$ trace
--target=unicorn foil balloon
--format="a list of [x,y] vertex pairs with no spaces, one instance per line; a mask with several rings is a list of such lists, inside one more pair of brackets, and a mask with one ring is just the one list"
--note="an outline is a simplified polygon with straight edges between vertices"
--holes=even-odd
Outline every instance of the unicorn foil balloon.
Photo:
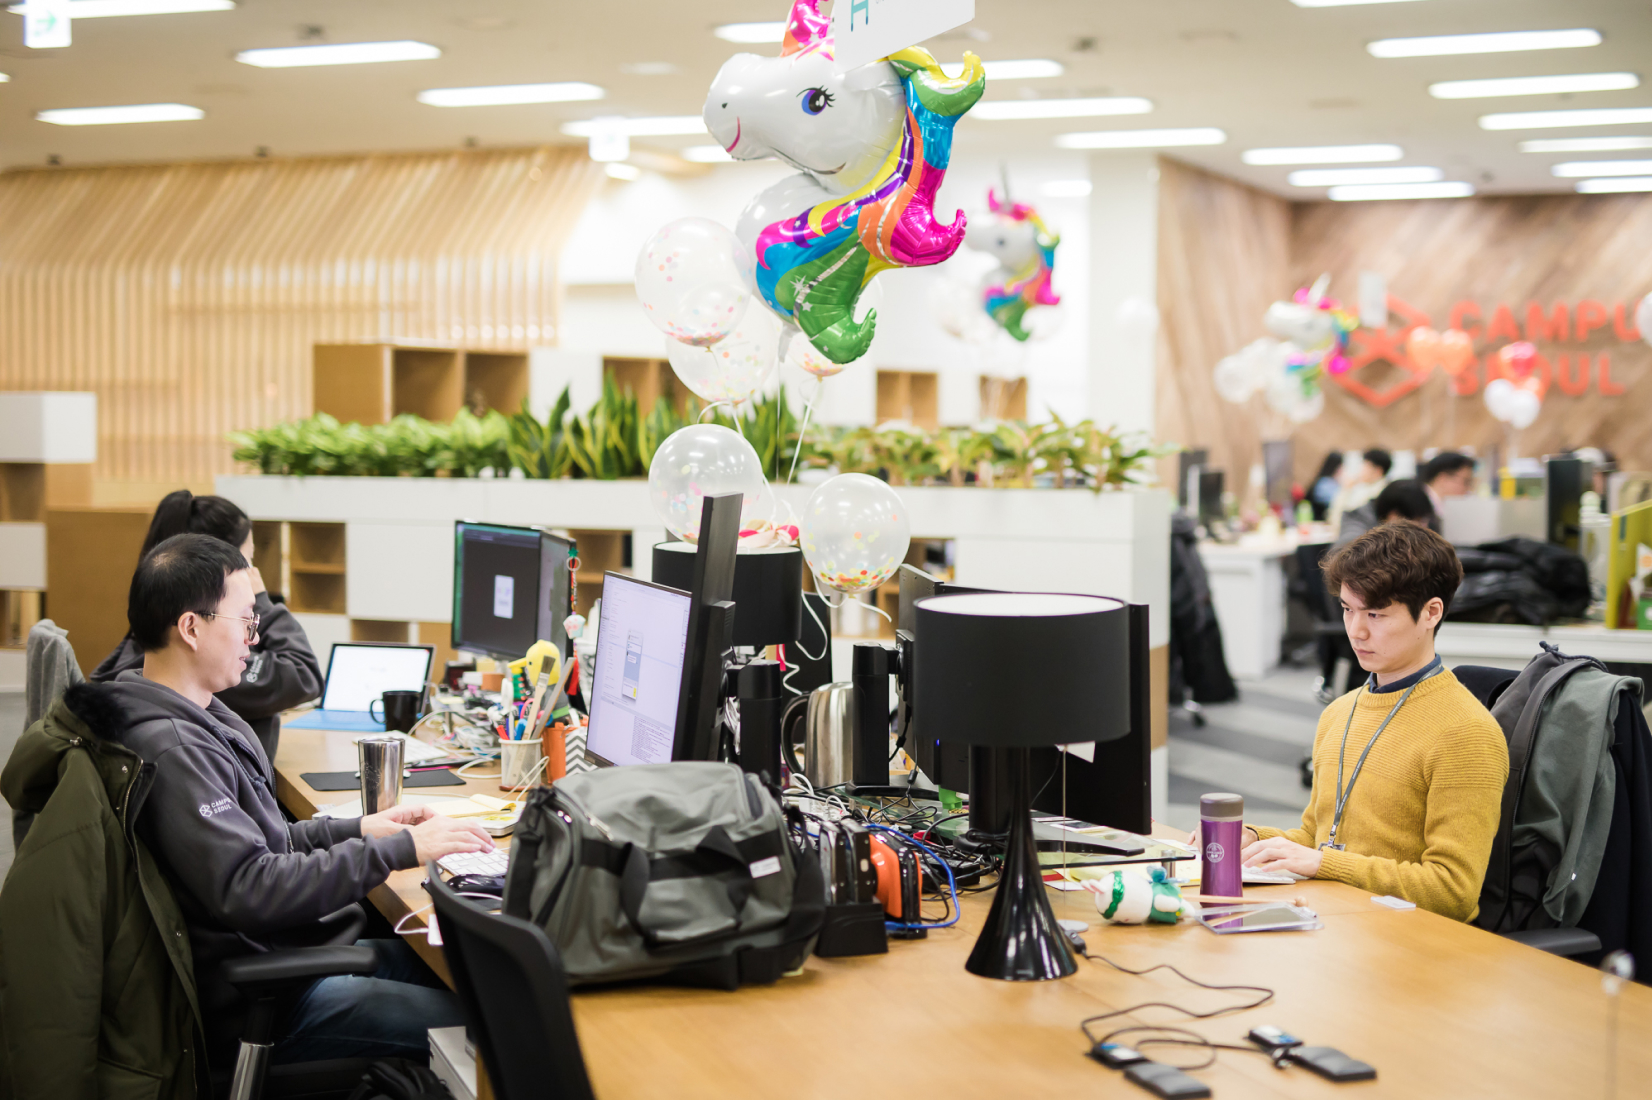
[[1350,369],[1346,354],[1350,333],[1359,326],[1357,318],[1344,309],[1339,301],[1328,297],[1329,275],[1323,275],[1310,287],[1298,288],[1291,301],[1277,301],[1270,306],[1264,318],[1264,324],[1271,334],[1293,346],[1291,358],[1293,368],[1321,368],[1340,375]]
[[999,262],[999,271],[990,276],[984,295],[984,308],[996,323],[1018,341],[1027,341],[1032,334],[1022,325],[1028,311],[1036,305],[1055,306],[1061,301],[1051,288],[1054,254],[1061,238],[1050,231],[1031,205],[999,201],[995,190],[989,189],[988,202],[993,218],[969,227],[965,238],[970,247],[992,254]]
[[743,213],[735,234],[755,262],[755,289],[770,308],[796,325],[821,354],[836,364],[850,363],[867,353],[875,331],[876,310],[857,320],[854,307],[868,283],[885,269],[936,264],[952,256],[964,238],[966,220],[960,211],[950,225],[936,221],[933,203],[949,162],[953,127],[985,91],[981,59],[966,52],[963,76],[949,79],[927,51],[911,47],[881,61],[843,73],[836,71],[829,19],[819,11],[823,0],[794,0],[779,58],[740,53],[725,63],[712,85],[703,111],[707,127],[736,160],[778,158],[800,172],[757,195]]

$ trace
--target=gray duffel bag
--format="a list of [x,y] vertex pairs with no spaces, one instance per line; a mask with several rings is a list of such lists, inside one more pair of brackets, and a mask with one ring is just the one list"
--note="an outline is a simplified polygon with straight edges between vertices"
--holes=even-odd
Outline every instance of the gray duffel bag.
[[819,863],[800,854],[793,829],[801,830],[761,781],[729,763],[682,762],[608,768],[564,778],[531,793],[514,833],[503,901],[504,912],[540,925],[559,950],[571,985],[644,979],[731,989],[743,984],[772,982],[801,965],[812,951],[825,909]]

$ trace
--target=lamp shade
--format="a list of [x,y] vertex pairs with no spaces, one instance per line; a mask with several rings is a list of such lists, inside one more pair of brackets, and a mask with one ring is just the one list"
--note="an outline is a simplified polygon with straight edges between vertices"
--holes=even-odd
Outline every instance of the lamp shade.
[[938,595],[916,601],[915,712],[922,716],[924,731],[942,741],[1008,748],[1023,748],[1118,739],[1130,733],[1129,612],[1124,601],[1092,595],[1006,592]]
[[[731,598],[736,603],[732,641],[734,645],[760,647],[775,644],[793,645],[801,636],[803,555],[797,547],[776,547],[737,552]],[[685,590],[691,589],[696,545],[680,542],[664,542],[652,547],[653,582]]]

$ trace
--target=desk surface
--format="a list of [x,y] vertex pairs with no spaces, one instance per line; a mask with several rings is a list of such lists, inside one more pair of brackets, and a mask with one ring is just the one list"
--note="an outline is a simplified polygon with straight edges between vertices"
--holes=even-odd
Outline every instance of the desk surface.
[[[1076,976],[1059,982],[1019,984],[977,979],[962,967],[991,902],[991,893],[965,897],[960,923],[920,941],[891,942],[889,955],[835,960],[811,958],[800,976],[734,993],[650,987],[575,993],[572,1009],[598,1097],[761,1097],[837,1097],[869,1089],[890,1096],[940,1089],[949,1097],[1148,1096],[1087,1057],[1079,1023],[1084,1017],[1154,1000],[1205,1010],[1252,996],[1200,990],[1163,971],[1139,978],[1087,960]],[[1103,927],[1087,894],[1051,894],[1058,916],[1088,921],[1088,948],[1136,970],[1167,961],[1206,983],[1270,985],[1277,998],[1260,1008],[1212,1020],[1191,1022],[1166,1009],[1147,1009],[1125,1023],[1176,1023],[1216,1041],[1238,1042],[1253,1025],[1272,1024],[1372,1063],[1380,1075],[1375,1083],[1336,1087],[1301,1068],[1277,1072],[1262,1056],[1223,1051],[1214,1066],[1197,1074],[1220,1097],[1327,1097],[1353,1090],[1405,1097],[1604,1096],[1607,1002],[1596,971],[1419,910],[1396,913],[1341,883],[1307,882],[1291,887],[1250,888],[1257,897],[1302,898],[1324,917],[1325,928],[1311,932],[1216,936],[1198,926]],[[354,766],[350,735],[283,729],[277,763],[279,797],[299,817],[348,795],[315,793],[297,775]],[[1619,1096],[1639,1095],[1652,1075],[1652,989],[1629,984],[1620,1000]],[[393,922],[427,904],[420,869],[395,873],[370,898]],[[497,794],[497,782],[473,781],[470,789]],[[409,935],[409,942],[429,959],[423,935]],[[1167,1062],[1184,1052],[1158,1048]]]

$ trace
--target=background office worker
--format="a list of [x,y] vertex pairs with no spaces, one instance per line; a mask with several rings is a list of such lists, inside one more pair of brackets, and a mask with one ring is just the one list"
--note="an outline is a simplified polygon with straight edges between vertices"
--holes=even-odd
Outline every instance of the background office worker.
[[[237,681],[217,694],[224,704],[247,723],[272,762],[278,745],[280,713],[318,697],[324,676],[304,630],[284,604],[273,600],[258,569],[252,565],[252,522],[236,504],[217,496],[195,496],[183,489],[166,496],[156,509],[140,554],[140,560],[165,539],[187,532],[211,536],[238,548],[248,563],[247,573],[254,593],[254,612],[260,618],[260,636],[249,655],[247,666]],[[129,634],[89,676],[95,682],[110,681],[124,671],[142,668],[144,657]]]
[[1440,661],[1434,650],[1435,634],[1463,574],[1453,547],[1437,534],[1411,522],[1377,527],[1330,556],[1325,565],[1326,586],[1340,597],[1348,637],[1362,668],[1371,674],[1365,686],[1331,703],[1321,715],[1314,743],[1313,788],[1299,829],[1256,828],[1242,855],[1247,866],[1348,883],[1376,895],[1396,895],[1439,914],[1464,921],[1473,919],[1498,823],[1508,764],[1506,741],[1496,721]]
[[[354,940],[365,918],[357,902],[396,869],[415,867],[450,853],[491,849],[493,843],[481,828],[408,805],[360,819],[319,819],[288,824],[276,802],[272,767],[245,724],[216,695],[242,678],[259,626],[248,564],[234,545],[206,535],[184,534],[165,540],[142,559],[131,583],[128,614],[133,642],[143,654],[143,669],[120,673],[106,691],[124,714],[125,743],[155,769],[135,827],[173,886],[189,932],[199,1003],[213,1059],[230,1056],[244,1020],[245,1005],[218,973],[225,961],[275,948]],[[364,941],[379,951],[383,965],[372,978],[322,978],[290,1005],[272,1056],[278,1062],[381,1055],[417,1057],[427,1048],[426,1029],[462,1023],[459,1005],[402,941]]]
[[1422,482],[1436,511],[1442,509],[1444,498],[1466,495],[1473,490],[1475,463],[1473,459],[1460,453],[1447,451],[1439,453],[1425,463],[1418,474],[1418,480]]

